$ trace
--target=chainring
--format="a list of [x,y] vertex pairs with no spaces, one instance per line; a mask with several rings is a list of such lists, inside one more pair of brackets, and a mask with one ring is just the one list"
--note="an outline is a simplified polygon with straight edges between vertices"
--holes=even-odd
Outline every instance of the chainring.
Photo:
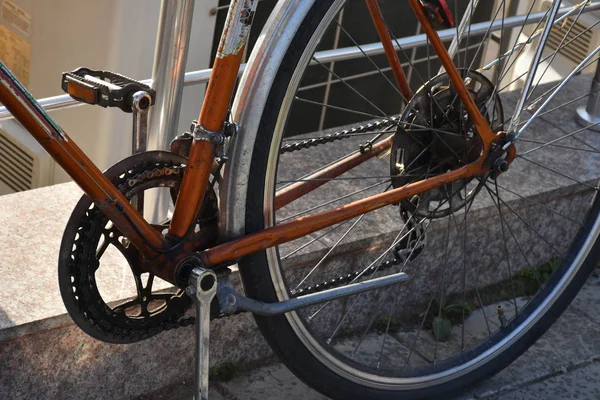
[[[390,168],[393,186],[397,188],[430,177],[442,174],[461,167],[477,160],[482,152],[481,140],[446,73],[433,78],[420,88],[408,104],[400,119],[399,124],[403,129],[398,129],[394,137],[390,161]],[[410,214],[429,219],[442,218],[463,207],[473,199],[477,192],[470,180],[459,180],[401,202],[402,207]],[[466,86],[483,116],[494,132],[500,131],[504,124],[504,117],[502,103],[492,82],[479,72],[463,70],[459,70],[464,78]]]
[[[192,302],[183,291],[173,288],[153,292],[154,276],[141,270],[140,262],[143,258],[135,248],[106,217],[88,196],[84,195],[75,208],[64,232],[59,257],[59,284],[64,304],[71,317],[81,329],[91,336],[104,342],[124,344],[140,341],[168,329],[182,325],[181,320]],[[178,192],[185,168],[186,158],[172,153],[153,151],[135,155],[121,161],[104,173],[116,187],[130,200],[149,189],[160,187],[169,187],[172,198]],[[135,281],[138,296],[121,302],[109,302],[104,299],[99,289],[96,274],[102,267],[101,259],[105,248],[110,245],[114,246],[128,263]],[[216,222],[217,208],[216,195],[212,189],[207,193],[202,216],[198,219],[197,230]],[[147,279],[145,283],[142,278],[143,273]]]

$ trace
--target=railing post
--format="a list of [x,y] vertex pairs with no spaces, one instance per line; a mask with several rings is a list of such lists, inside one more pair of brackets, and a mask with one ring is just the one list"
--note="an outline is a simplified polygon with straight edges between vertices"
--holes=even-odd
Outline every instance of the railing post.
[[171,139],[177,134],[178,119],[181,106],[181,101],[193,14],[194,0],[162,0],[155,52],[151,86],[157,92],[156,101],[149,113],[148,149],[157,150],[167,150]]
[[600,62],[597,62],[596,70],[590,90],[590,95],[586,106],[582,106],[577,109],[576,115],[576,119],[579,124],[585,127],[589,126],[588,129],[600,132]]
[[[195,0],[162,0],[158,28],[151,85],[156,91],[156,100],[149,112],[149,118],[147,144],[147,150],[168,150],[170,141],[178,134],[177,130],[182,97],[185,72]],[[157,223],[166,220],[170,199],[167,193],[161,193],[156,196],[146,196],[145,216],[149,221]]]

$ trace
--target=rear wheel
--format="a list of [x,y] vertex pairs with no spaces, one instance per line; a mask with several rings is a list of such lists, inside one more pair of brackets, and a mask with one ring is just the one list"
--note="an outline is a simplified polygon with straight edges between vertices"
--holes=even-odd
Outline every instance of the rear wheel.
[[[591,30],[585,2],[571,11],[566,24],[557,18],[530,93],[525,98],[523,112],[514,117],[528,65],[537,43],[534,36],[543,25],[534,16],[549,15],[547,2],[534,1],[516,14],[527,16],[527,24],[506,28],[498,38],[488,23],[465,33],[454,59],[476,103],[494,131],[526,127],[516,142],[518,157],[496,181],[490,177],[457,182],[342,223],[284,245],[246,257],[239,263],[247,295],[267,303],[402,271],[409,276],[408,282],[271,318],[255,317],[269,344],[292,371],[311,386],[332,398],[412,399],[437,396],[457,391],[503,368],[519,356],[556,320],[578,291],[595,264],[600,248],[595,245],[600,223],[597,191],[600,168],[600,140],[591,125],[577,126],[573,118],[576,108],[587,101],[595,57],[583,65],[581,74],[565,82],[565,60]],[[372,53],[377,37],[364,1],[323,0],[315,3],[295,37],[276,76],[262,119],[252,155],[245,214],[247,234],[300,216],[325,210],[450,170],[476,160],[481,150],[475,130],[430,47],[400,50],[415,96],[404,100],[384,56]],[[470,12],[466,4],[449,4],[457,22],[466,17],[473,22],[496,20],[494,26],[502,27],[512,11],[505,1],[481,2]],[[344,156],[368,150],[389,139],[392,149],[331,180],[317,175]],[[381,3],[382,15],[393,38],[403,25],[397,8],[401,2]],[[357,47],[358,57],[342,61],[321,61],[316,53],[332,48]],[[301,182],[327,183],[294,201],[275,199]],[[561,82],[566,86],[536,115],[537,108],[552,96]]]

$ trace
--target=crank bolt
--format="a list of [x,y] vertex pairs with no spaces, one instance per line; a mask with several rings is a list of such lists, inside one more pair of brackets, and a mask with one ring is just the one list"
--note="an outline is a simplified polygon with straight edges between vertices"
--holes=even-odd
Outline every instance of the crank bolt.
[[508,171],[509,167],[509,165],[507,161],[503,158],[498,158],[494,163],[494,168],[495,172],[500,173],[504,173]]

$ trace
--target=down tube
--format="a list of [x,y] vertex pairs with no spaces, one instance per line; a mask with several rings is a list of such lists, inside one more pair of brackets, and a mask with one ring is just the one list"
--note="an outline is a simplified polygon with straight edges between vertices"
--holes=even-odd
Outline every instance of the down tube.
[[153,246],[158,248],[162,246],[163,241],[159,233],[153,229],[149,225],[114,186],[50,116],[43,109],[7,68],[4,64],[0,62],[0,100],[12,114],[51,156],[73,179],[104,213],[134,244],[148,259],[157,255],[150,249],[140,235]]

